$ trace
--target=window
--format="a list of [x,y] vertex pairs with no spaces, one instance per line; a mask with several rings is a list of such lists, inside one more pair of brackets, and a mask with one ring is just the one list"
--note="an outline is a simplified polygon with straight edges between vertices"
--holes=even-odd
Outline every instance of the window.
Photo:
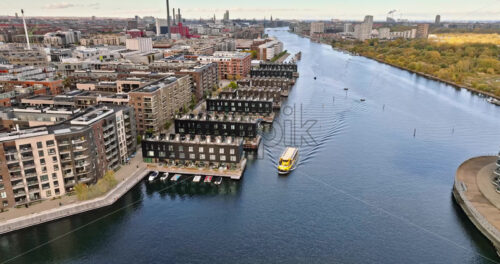
[[58,171],[59,169],[58,165],[54,165],[53,168],[54,171]]
[[214,155],[210,155],[210,160],[216,160],[216,156]]
[[148,151],[147,154],[148,157],[154,157],[154,151]]
[[174,151],[174,149],[173,145],[168,145],[168,151]]
[[182,152],[183,150],[183,146],[179,146],[178,148],[179,152]]
[[209,149],[209,153],[214,153],[214,148],[212,147],[210,148]]
[[204,148],[203,147],[199,147],[199,152],[201,152],[199,153],[204,152]]
[[230,154],[235,154],[235,149],[230,149]]
[[41,157],[40,162],[41,165],[45,165],[45,160],[46,159],[42,158]]
[[236,156],[230,156],[230,161],[235,162],[237,161]]
[[39,150],[38,153],[40,157],[43,157],[44,155],[44,151],[43,150]]
[[221,161],[226,161],[226,156],[225,155],[221,155],[220,158]]
[[50,141],[46,141],[47,146],[49,147],[54,146],[54,141],[52,140],[48,140]]
[[51,191],[49,190],[47,191],[46,192],[46,196],[49,197],[51,196]]
[[46,166],[43,166],[42,169],[42,173],[46,173],[47,171],[47,170]]
[[193,146],[189,146],[188,149],[189,152],[193,152],[194,150]]
[[37,148],[41,149],[42,148],[43,148],[42,142],[37,142],[36,145],[37,143]]
[[6,192],[1,192],[0,195],[1,198],[6,198],[7,197]]
[[196,159],[196,155],[194,153],[190,153],[189,156],[190,159]]
[[166,152],[162,151],[159,152],[159,157],[166,157]]
[[57,179],[57,173],[52,173],[52,179]]
[[55,156],[52,157],[53,162],[57,162],[57,157]]
[[219,152],[220,154],[224,154],[224,148],[220,148]]
[[56,154],[55,149],[49,149],[48,152],[49,155],[55,155]]
[[179,159],[185,159],[185,153],[181,152],[183,153],[179,153]]
[[206,154],[200,154],[200,160],[204,160],[206,158],[205,155]]
[[54,183],[53,181],[54,187],[58,187],[59,185],[58,181],[54,181]]

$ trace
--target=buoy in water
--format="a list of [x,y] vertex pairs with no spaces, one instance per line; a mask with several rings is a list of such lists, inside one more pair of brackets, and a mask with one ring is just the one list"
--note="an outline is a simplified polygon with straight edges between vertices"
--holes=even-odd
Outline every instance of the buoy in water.
[[361,98],[360,101],[363,102],[367,99]]
[[314,81],[315,80],[318,78],[314,77]]
[[345,88],[343,89],[347,91],[349,89],[350,88]]

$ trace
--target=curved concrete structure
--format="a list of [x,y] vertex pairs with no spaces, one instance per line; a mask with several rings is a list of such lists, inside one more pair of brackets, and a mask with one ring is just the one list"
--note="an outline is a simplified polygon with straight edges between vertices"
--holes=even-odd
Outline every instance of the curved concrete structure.
[[500,250],[500,194],[495,192],[495,187],[491,182],[491,178],[496,167],[497,156],[482,156],[469,159],[460,165],[457,171],[453,188],[453,195],[456,201],[467,215],[471,221],[492,243],[499,254]]

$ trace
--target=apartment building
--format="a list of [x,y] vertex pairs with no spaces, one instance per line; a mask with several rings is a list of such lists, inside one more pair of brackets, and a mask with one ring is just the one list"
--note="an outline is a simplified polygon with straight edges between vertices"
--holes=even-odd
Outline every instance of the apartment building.
[[9,44],[11,45],[6,44],[0,46],[0,59],[4,59],[10,64],[16,65],[31,66],[48,66],[48,58],[43,48],[39,47],[33,47],[29,50],[24,47],[25,46],[19,45],[15,45]]
[[273,99],[265,99],[250,97],[233,97],[219,96],[217,97],[207,98],[206,101],[207,107],[207,111],[224,112],[253,113],[269,113],[273,112]]
[[128,158],[136,150],[136,138],[133,109],[125,106],[99,106],[77,115],[72,119],[58,124],[49,126],[37,127],[0,134],[0,164],[6,164],[1,166],[0,173],[0,208],[10,207],[29,203],[62,195],[71,190],[78,183],[93,184],[109,170],[117,170],[120,164],[126,162]]
[[127,37],[124,35],[95,35],[97,36],[93,36],[86,38],[84,38],[80,39],[80,44],[84,46],[93,46],[104,45],[117,46],[124,45],[126,41]]
[[167,77],[143,87],[129,92],[129,105],[135,109],[136,116],[137,132],[142,135],[147,131],[160,132],[164,127],[167,121],[173,118],[176,112],[179,112],[183,107],[187,107],[191,99],[191,78],[187,75],[176,75]]
[[157,163],[162,162],[168,164],[177,161],[205,162],[208,163],[226,163],[239,164],[243,156],[243,139],[239,138],[215,136],[191,135],[186,136],[177,134],[161,134],[157,136],[148,136],[143,139],[142,144],[142,153],[145,162],[152,162]]
[[249,74],[251,66],[251,54],[242,52],[227,52],[219,51],[210,56],[202,55],[197,58],[200,62],[204,63],[211,62],[216,62],[218,66],[219,79],[240,79],[247,76]]
[[218,71],[217,63],[209,63],[205,64],[186,69],[182,69],[175,74],[184,75],[186,74],[192,77],[191,78],[193,83],[193,89],[194,87],[193,93],[196,97],[199,100],[216,86],[217,86],[219,80],[218,77]]
[[295,77],[296,75],[295,76],[296,71],[289,70],[285,69],[281,69],[261,68],[255,68],[250,70],[250,77],[272,77],[287,78],[291,79]]
[[175,132],[179,134],[205,135],[220,136],[247,137],[256,137],[259,124],[257,118],[245,115],[232,114],[226,115],[228,114],[205,113],[200,115],[188,114],[175,119]]
[[282,52],[283,50],[283,43],[280,41],[276,40],[272,40],[272,41],[267,42],[260,45],[258,47],[257,59],[260,60],[270,60],[275,56]]

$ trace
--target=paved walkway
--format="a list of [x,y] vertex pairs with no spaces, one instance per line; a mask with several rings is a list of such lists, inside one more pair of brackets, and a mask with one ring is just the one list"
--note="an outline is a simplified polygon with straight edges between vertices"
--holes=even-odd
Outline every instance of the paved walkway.
[[[27,208],[23,207],[19,208],[9,208],[7,212],[0,213],[0,224],[8,220],[25,216],[34,215],[56,208],[66,207],[64,206],[82,203],[82,201],[78,201],[76,195],[68,196],[64,195],[59,198],[61,199],[50,200],[46,200],[36,204],[34,204]],[[134,174],[133,172],[137,170],[139,165],[139,169],[145,169],[146,165],[142,161],[142,155],[139,150],[137,156],[132,159],[128,165],[124,165],[115,173],[115,177],[119,183],[126,180],[126,179]]]
[[495,167],[495,163],[498,157],[494,156],[483,156],[472,158],[461,164],[457,171],[455,181],[454,192],[456,191],[459,196],[458,202],[464,210],[471,220],[482,233],[487,236],[497,249],[500,249],[500,194],[496,193],[494,185],[491,182],[491,176]]

